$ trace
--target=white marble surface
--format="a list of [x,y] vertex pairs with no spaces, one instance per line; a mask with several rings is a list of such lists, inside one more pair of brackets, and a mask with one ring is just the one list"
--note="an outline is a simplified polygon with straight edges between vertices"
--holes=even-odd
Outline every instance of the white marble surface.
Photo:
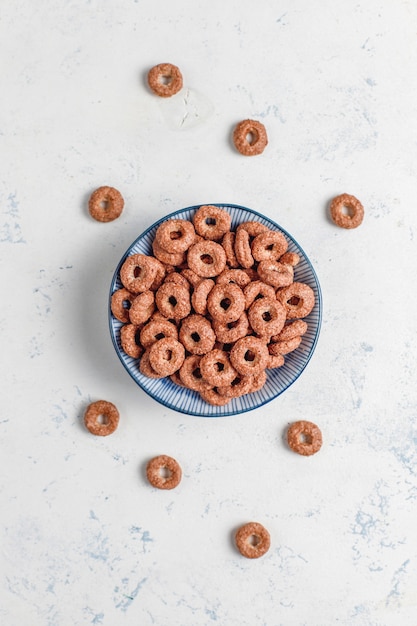
[[[0,149],[1,388],[0,439],[1,443],[0,622],[2,626],[148,625],[165,626],[414,626],[417,622],[417,385],[416,205],[417,157],[417,3],[405,0],[284,0],[196,1],[136,0],[3,0],[0,9]],[[316,351],[304,374],[285,394],[263,408],[237,417],[209,420],[167,411],[136,387],[114,354],[107,326],[108,289],[115,266],[130,243],[157,218],[182,207],[209,202],[230,202],[254,208],[278,222],[296,238],[313,262],[323,290],[323,328]],[[267,127],[270,144],[262,156],[245,159],[232,150],[229,133],[236,122],[247,117],[259,118]],[[282,438],[287,425],[298,418],[314,420],[323,430],[324,446],[318,455],[306,459],[288,451]],[[251,519],[265,524],[271,533],[271,551],[262,559],[247,561],[236,552],[231,538],[236,527]],[[171,493],[152,490],[143,477],[147,459],[161,452],[178,458],[185,473],[180,487]],[[98,224],[89,217],[85,203],[92,190],[103,183],[119,188],[127,201],[123,215],[114,223]],[[122,415],[119,429],[109,438],[94,438],[82,426],[85,405],[100,397],[116,403]],[[177,63],[184,75],[184,90],[170,102],[150,95],[143,80],[150,66],[163,61]],[[353,232],[336,228],[327,218],[328,200],[343,191],[360,197],[367,211],[363,225]]]

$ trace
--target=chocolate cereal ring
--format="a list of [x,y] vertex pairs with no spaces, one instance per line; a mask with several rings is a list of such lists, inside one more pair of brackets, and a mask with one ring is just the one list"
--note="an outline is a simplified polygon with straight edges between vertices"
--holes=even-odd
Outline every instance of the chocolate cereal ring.
[[225,269],[220,275],[216,277],[216,284],[223,284],[234,283],[238,285],[242,289],[248,285],[251,281],[251,279],[245,271],[241,269]]
[[247,222],[242,222],[237,226],[236,231],[237,232],[243,229],[247,231],[252,239],[258,235],[264,232],[269,231],[268,227],[260,222],[254,221],[245,221]]
[[115,188],[107,186],[102,186],[95,190],[91,195],[89,199],[88,206],[90,215],[96,220],[102,222],[109,222],[118,218],[123,210],[124,204],[124,200],[120,192]]
[[[266,367],[266,369],[274,369],[283,366],[285,362],[285,357],[281,354],[274,355],[270,353]],[[271,344],[268,345],[268,351],[270,347]]]
[[120,332],[120,338],[121,346],[124,352],[129,356],[135,359],[140,358],[144,351],[144,350],[140,343],[140,335],[141,327],[134,324],[126,324],[121,327]]
[[247,336],[240,339],[235,343],[230,352],[230,359],[231,363],[238,373],[244,376],[252,376],[258,374],[265,369],[268,361],[269,354],[267,345],[262,339],[252,336]]
[[231,231],[227,231],[223,237],[222,242],[222,247],[225,249],[227,265],[232,268],[238,268],[239,266],[234,250],[235,236],[235,232]]
[[251,248],[253,258],[257,261],[271,260],[276,261],[287,251],[288,243],[285,237],[281,232],[275,231],[266,231],[268,232],[261,233],[254,238]]
[[191,302],[194,309],[196,313],[202,315],[206,315],[207,311],[207,299],[210,292],[216,283],[211,279],[201,279],[199,276],[199,283],[195,287],[193,292],[191,296]]
[[233,141],[236,148],[243,156],[252,156],[261,154],[268,143],[267,133],[264,125],[258,121],[247,119],[237,123],[233,132]]
[[156,373],[164,376],[168,376],[179,370],[183,363],[185,358],[185,349],[182,343],[172,338],[164,338],[153,343],[149,350],[149,361],[152,368]]
[[204,205],[197,210],[193,218],[193,222],[196,232],[205,239],[216,241],[220,241],[227,232],[230,231],[231,221],[231,217],[229,213],[223,209],[212,205]]
[[204,379],[200,368],[200,364],[202,357],[199,355],[192,355],[185,358],[184,362],[179,371],[179,376],[183,384],[190,389],[196,391],[201,392],[210,389],[213,385]]
[[163,283],[156,293],[155,298],[156,304],[158,309],[165,317],[177,320],[187,317],[191,311],[190,292],[186,287],[173,283]]
[[182,471],[180,466],[176,460],[166,455],[160,455],[150,460],[147,464],[146,471],[147,479],[151,485],[159,489],[169,490],[177,487],[181,480],[182,476]]
[[282,303],[286,310],[287,319],[300,318],[306,317],[313,309],[315,302],[314,292],[308,285],[299,282],[295,282],[290,285],[282,289],[277,292],[277,299]]
[[214,406],[223,406],[229,403],[232,400],[229,397],[220,395],[216,387],[206,390],[200,392],[200,395],[205,402]]
[[252,255],[251,247],[250,242],[250,235],[245,229],[241,229],[236,232],[235,243],[235,254],[238,261],[240,265],[244,268],[251,268],[254,264],[254,259]]
[[193,354],[202,355],[211,351],[216,340],[216,336],[209,320],[201,315],[194,314],[189,316],[183,320],[179,334],[179,339],[187,351]]
[[211,278],[220,274],[225,269],[226,263],[226,255],[221,245],[213,241],[206,241],[204,240],[191,246],[187,255],[187,261],[190,269],[203,278]]
[[100,400],[90,404],[87,408],[84,415],[84,422],[87,429],[93,434],[99,436],[106,436],[112,434],[117,428],[119,421],[119,411],[113,403],[104,400]]
[[259,280],[250,281],[248,285],[243,289],[245,300],[245,308],[248,310],[255,300],[262,298],[266,298],[275,299],[275,291],[273,287]]
[[180,91],[183,86],[183,78],[181,72],[177,66],[169,63],[162,63],[153,67],[149,70],[147,78],[148,84],[152,92],[157,95],[164,98],[171,97]]
[[153,239],[152,246],[153,252],[155,256],[161,263],[166,264],[170,266],[176,267],[180,266],[184,263],[185,259],[185,254],[182,252],[177,252],[171,253],[164,249],[159,243],[156,239]]
[[154,317],[142,329],[140,333],[140,344],[146,349],[150,348],[153,343],[163,338],[171,338],[178,339],[178,331],[176,326],[167,319],[163,318],[159,319]]
[[271,260],[265,260],[260,262],[257,269],[258,273],[262,280],[264,282],[271,285],[275,288],[285,287],[289,285],[293,282],[294,275],[292,266]]
[[149,356],[150,350],[147,348],[141,357],[139,364],[139,369],[142,374],[147,377],[157,379],[164,378],[164,376],[156,372],[152,367],[150,363]]
[[300,262],[300,256],[298,253],[290,251],[286,251],[279,259],[280,263],[290,265],[294,267]]
[[156,277],[159,265],[155,258],[141,254],[133,254],[125,260],[120,270],[120,279],[124,287],[134,294],[149,290]]
[[283,305],[274,298],[265,297],[254,301],[248,311],[248,317],[250,325],[257,334],[263,337],[270,337],[280,332],[285,324],[286,316],[286,311]]
[[213,386],[217,386],[228,385],[234,380],[237,375],[237,373],[230,361],[227,353],[218,349],[214,349],[202,357],[200,363],[200,368],[203,378]]
[[252,378],[252,382],[251,386],[250,393],[253,393],[262,389],[265,384],[267,380],[267,375],[265,369],[258,374],[253,376]]
[[270,548],[270,534],[264,526],[256,522],[250,522],[240,527],[235,534],[235,539],[236,547],[243,556],[247,558],[258,558],[264,555]]
[[194,243],[195,237],[195,232],[193,224],[190,221],[182,219],[169,219],[171,220],[164,221],[158,228],[155,235],[155,240],[157,241],[161,248],[170,253],[183,253]]
[[342,194],[332,199],[330,206],[330,214],[331,218],[335,224],[343,228],[348,229],[356,228],[362,223],[364,216],[364,208],[360,201],[354,196],[347,194]]
[[137,325],[143,324],[149,320],[153,313],[155,309],[155,297],[152,291],[148,290],[138,294],[132,302],[131,306],[129,310],[129,318],[131,323]]
[[208,311],[214,320],[225,323],[233,322],[241,317],[245,307],[245,299],[242,291],[235,283],[229,283],[225,284],[216,284],[210,292],[207,299],[207,307]]
[[232,322],[226,323],[213,319],[212,325],[218,342],[225,344],[230,344],[247,335],[249,330],[249,321],[246,313],[244,311],[239,318]]
[[253,376],[243,376],[238,374],[232,381],[229,385],[226,385],[218,387],[218,393],[221,395],[230,399],[240,397],[247,394],[251,392],[253,384]]
[[274,342],[269,344],[269,351],[271,355],[275,356],[280,355],[284,355],[288,354],[298,348],[302,340],[302,336],[296,336],[290,339]]
[[133,301],[136,296],[124,288],[120,288],[113,293],[111,297],[111,311],[115,318],[124,323],[129,322],[129,310]]
[[287,432],[287,439],[289,447],[294,451],[304,456],[309,456],[318,452],[322,445],[322,434],[318,426],[312,422],[301,420],[290,425]]
[[271,342],[286,341],[292,339],[295,337],[304,335],[308,328],[308,324],[304,320],[300,319],[295,319],[295,320],[286,324],[280,332],[279,334],[271,337]]

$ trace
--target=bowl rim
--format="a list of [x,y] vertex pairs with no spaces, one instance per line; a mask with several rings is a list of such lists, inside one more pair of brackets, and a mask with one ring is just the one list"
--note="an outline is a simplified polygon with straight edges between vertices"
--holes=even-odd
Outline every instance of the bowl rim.
[[[212,202],[193,205],[176,210],[162,217],[153,223],[144,231],[132,241],[118,263],[111,280],[108,301],[108,320],[111,339],[116,353],[124,368],[136,384],[149,396],[164,407],[183,414],[207,418],[216,418],[233,416],[259,409],[277,398],[296,382],[308,365],[315,350],[321,330],[322,320],[322,304],[323,300],[321,288],[316,272],[310,260],[298,242],[289,232],[272,219],[253,209],[239,204]],[[317,292],[317,329],[307,357],[303,365],[288,385],[278,393],[267,398],[255,406],[251,406],[237,410],[225,410],[220,413],[209,414],[197,411],[186,410],[160,398],[149,390],[142,386],[134,376],[122,357],[115,335],[113,324],[113,316],[111,310],[111,297],[114,291],[114,287],[119,275],[120,269],[133,247],[149,233],[162,223],[184,212],[195,211],[205,205],[215,206],[221,208],[227,207],[245,211],[262,219],[272,224],[297,246],[309,268],[314,278]],[[216,407],[223,409],[224,407]]]

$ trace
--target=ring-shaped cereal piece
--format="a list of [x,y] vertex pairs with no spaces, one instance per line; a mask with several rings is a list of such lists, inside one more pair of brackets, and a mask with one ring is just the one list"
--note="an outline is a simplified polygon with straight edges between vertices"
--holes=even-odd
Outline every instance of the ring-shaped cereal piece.
[[154,255],[161,263],[164,263],[170,266],[176,267],[180,266],[184,263],[185,259],[185,253],[181,252],[171,253],[162,248],[158,241],[155,238],[152,243],[152,247]]
[[111,311],[115,318],[124,323],[128,323],[130,318],[129,317],[129,310],[134,299],[135,299],[136,295],[131,293],[125,288],[120,288],[113,293],[111,299]]
[[216,241],[220,241],[227,232],[230,231],[231,223],[231,217],[229,213],[223,209],[212,205],[203,205],[198,209],[194,215],[193,220],[194,227],[197,233],[205,239]]
[[292,283],[292,284],[277,291],[277,298],[283,305],[286,310],[286,315],[287,319],[302,318],[307,316],[313,309],[315,302],[314,292],[311,287],[303,283],[297,282]]
[[208,240],[204,240],[191,246],[188,251],[187,260],[189,268],[202,278],[212,278],[219,275],[225,268],[226,264],[226,255],[224,250],[221,245],[213,241]]
[[240,318],[245,308],[245,300],[242,290],[235,283],[229,283],[225,284],[216,284],[210,292],[207,299],[207,307],[208,311],[214,320],[226,323],[232,322]]
[[245,221],[247,222],[242,222],[237,226],[236,231],[237,232],[243,229],[247,231],[252,239],[258,235],[264,232],[269,231],[269,229],[266,225],[256,221]]
[[155,278],[151,285],[149,289],[150,291],[155,292],[160,287],[164,280],[166,275],[166,269],[164,265],[161,261],[154,257],[154,261],[156,266],[156,273]]
[[120,271],[120,279],[124,287],[134,294],[149,290],[156,277],[159,266],[155,258],[141,254],[133,254],[126,259],[122,265]]
[[288,243],[285,237],[281,232],[275,231],[267,231],[269,232],[262,233],[256,236],[253,241],[251,247],[253,257],[256,261],[271,260],[276,261],[288,250]]
[[235,343],[230,352],[230,359],[231,363],[238,373],[244,376],[251,376],[256,375],[266,368],[269,356],[268,348],[266,344],[262,339],[252,336],[247,336],[240,339]]
[[255,300],[262,298],[276,299],[274,288],[270,285],[259,280],[255,280],[250,282],[243,290],[244,295],[245,299],[245,308],[248,310]]
[[147,80],[149,86],[152,92],[157,95],[164,98],[171,97],[180,91],[183,86],[183,78],[181,72],[177,66],[169,63],[161,63],[151,68],[148,73]]
[[84,415],[84,422],[87,429],[93,434],[99,436],[106,436],[112,434],[118,426],[119,420],[119,411],[113,403],[104,400],[100,400],[90,404],[87,408]]
[[142,329],[140,333],[140,344],[146,349],[150,348],[153,343],[163,338],[171,338],[178,339],[178,331],[176,326],[167,319],[164,318],[158,319],[154,316]]
[[200,368],[201,356],[199,355],[191,355],[185,358],[184,362],[179,371],[179,375],[182,382],[185,386],[192,390],[200,392],[211,389],[213,385],[204,379]]
[[309,456],[318,452],[322,445],[322,435],[321,431],[317,425],[309,421],[301,420],[291,424],[287,432],[287,439],[289,447],[295,452],[304,456]]
[[357,227],[362,223],[364,216],[364,209],[362,204],[355,196],[347,194],[342,194],[332,199],[330,206],[330,216],[334,223],[339,226],[346,229],[352,229]]
[[188,289],[190,288],[190,284],[186,277],[182,274],[174,270],[174,271],[170,272],[165,278],[164,283],[169,283],[171,282],[182,286]]
[[275,356],[280,355],[284,355],[288,354],[298,348],[302,340],[302,336],[296,336],[292,338],[287,340],[274,342],[269,344],[269,351],[271,355]]
[[216,277],[216,284],[223,284],[234,283],[238,285],[242,289],[248,285],[251,281],[251,279],[245,270],[239,269],[225,269],[221,274]]
[[169,253],[183,253],[195,242],[195,230],[193,225],[190,221],[182,219],[171,219],[162,223],[158,228],[155,235],[155,238],[160,246]]
[[214,406],[223,406],[229,403],[232,400],[229,397],[220,395],[216,387],[206,390],[200,392],[200,395],[205,402]]
[[168,376],[179,370],[183,363],[185,358],[185,349],[182,343],[172,338],[164,338],[155,342],[149,349],[149,361],[151,366],[156,373],[164,376]]
[[252,379],[252,383],[250,391],[250,393],[253,393],[262,389],[265,384],[267,380],[267,375],[265,369],[258,374],[253,376]]
[[233,141],[236,148],[243,156],[253,156],[261,154],[264,150],[268,143],[268,139],[265,127],[263,124],[258,121],[247,119],[238,123],[235,127],[233,133]]
[[298,253],[291,251],[287,251],[279,259],[280,263],[290,265],[294,267],[300,262],[300,256]]
[[190,315],[182,322],[179,334],[179,339],[187,351],[192,354],[203,355],[211,351],[216,340],[216,336],[209,320],[201,315],[195,314],[194,315]]
[[235,243],[235,254],[238,261],[240,265],[244,268],[251,268],[254,264],[254,259],[252,255],[251,247],[250,242],[250,235],[245,229],[241,229],[236,232]]
[[240,527],[235,534],[235,539],[236,547],[242,555],[247,558],[258,558],[264,555],[270,549],[270,534],[264,526],[256,522],[250,522]]
[[207,311],[207,299],[210,292],[216,283],[211,279],[203,279],[199,278],[200,282],[196,285],[193,292],[191,296],[191,302],[194,309],[196,313],[202,315],[206,315]]
[[[285,358],[282,354],[278,354],[276,355],[270,354],[266,368],[267,369],[275,369],[283,366],[285,362]],[[268,348],[269,350],[269,346],[268,344]]]
[[120,192],[115,188],[108,186],[102,186],[95,190],[91,195],[89,199],[88,206],[90,215],[96,220],[102,222],[109,222],[118,218],[123,210],[124,204],[124,200]]
[[225,249],[227,265],[232,268],[238,268],[239,266],[234,250],[235,236],[235,232],[231,231],[227,231],[223,237],[222,242],[222,247]]
[[165,376],[158,373],[154,370],[150,363],[149,356],[150,351],[148,348],[143,354],[140,359],[139,364],[139,369],[142,374],[147,377],[157,379],[164,378]]
[[276,289],[290,285],[293,281],[294,275],[293,266],[270,260],[265,260],[260,262],[257,269],[258,273],[262,280],[264,282],[271,285]]
[[212,323],[215,334],[218,341],[224,344],[230,344],[247,335],[249,330],[249,321],[246,313],[244,311],[239,318],[233,322],[225,323],[214,319]]
[[220,386],[217,390],[220,395],[230,398],[237,398],[250,393],[253,385],[253,376],[243,376],[238,374],[229,385]]
[[308,328],[308,323],[301,319],[296,319],[288,323],[284,326],[280,333],[271,337],[271,342],[287,341],[295,337],[304,335]]
[[264,297],[253,302],[248,311],[248,317],[250,325],[257,334],[263,337],[270,337],[280,332],[284,326],[286,318],[286,311],[282,304],[274,298]]
[[147,464],[146,471],[147,479],[151,485],[159,489],[168,490],[177,487],[181,480],[182,476],[182,471],[178,462],[174,459],[166,455],[160,455],[150,460]]
[[148,290],[137,295],[133,301],[129,310],[129,318],[131,323],[137,325],[143,324],[148,321],[151,317],[155,309],[155,297],[152,291]]
[[178,320],[187,317],[191,311],[190,292],[188,288],[177,284],[168,282],[163,284],[156,293],[155,299],[158,310],[167,318],[172,318]]
[[144,350],[140,343],[140,336],[141,326],[133,324],[126,324],[120,328],[120,338],[121,346],[124,352],[129,356],[135,359],[140,358],[144,351]]
[[202,357],[200,363],[200,368],[203,378],[209,382],[213,386],[220,387],[218,386],[228,385],[236,378],[237,373],[231,363],[227,353],[218,349],[214,349]]

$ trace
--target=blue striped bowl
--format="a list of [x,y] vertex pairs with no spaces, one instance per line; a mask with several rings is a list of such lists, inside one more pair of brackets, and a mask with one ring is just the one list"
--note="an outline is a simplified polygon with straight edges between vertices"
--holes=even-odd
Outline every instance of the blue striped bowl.
[[232,229],[236,228],[239,223],[247,221],[258,221],[273,230],[280,230],[288,240],[288,251],[298,252],[302,260],[296,267],[294,280],[308,284],[315,292],[315,307],[306,319],[309,327],[299,348],[286,356],[284,366],[267,371],[267,382],[261,390],[232,400],[225,406],[212,406],[203,401],[198,393],[176,385],[169,378],[151,379],[141,374],[138,361],[126,355],[121,348],[120,335],[121,323],[112,316],[110,308],[111,294],[122,286],[119,275],[120,268],[128,256],[138,253],[152,255],[152,243],[158,226],[165,220],[174,218],[192,220],[194,214],[201,204],[173,212],[155,223],[136,239],[124,254],[117,267],[111,282],[109,304],[109,321],[111,337],[117,354],[122,364],[133,379],[147,394],[166,407],[182,413],[204,417],[219,417],[239,414],[258,408],[274,399],[285,391],[301,374],[310,360],[315,348],[320,333],[322,300],[320,286],[315,272],[308,258],[297,242],[279,225],[257,212],[247,208],[231,204],[217,204],[215,205],[228,211],[232,219]]

